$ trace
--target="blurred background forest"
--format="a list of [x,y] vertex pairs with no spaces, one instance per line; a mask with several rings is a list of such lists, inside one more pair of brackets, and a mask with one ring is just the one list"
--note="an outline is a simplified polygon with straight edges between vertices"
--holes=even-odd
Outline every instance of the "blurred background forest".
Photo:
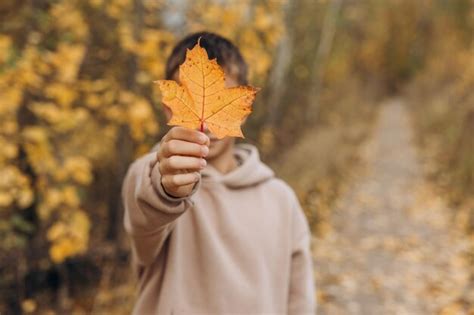
[[[429,178],[443,190],[453,207],[466,213],[466,234],[474,231],[474,3],[470,0],[302,0],[298,1],[282,0],[34,0],[1,0],[0,8],[0,313],[64,313],[127,314],[130,310],[135,288],[129,265],[128,243],[122,227],[121,182],[131,161],[151,148],[167,129],[160,107],[159,95],[151,81],[163,78],[166,58],[176,41],[190,32],[205,30],[221,34],[236,42],[250,66],[250,84],[263,88],[244,130],[246,140],[257,145],[266,161],[295,188],[315,233],[321,233],[349,170],[358,164],[357,149],[370,133],[380,100],[388,96],[403,95],[411,106],[418,142],[425,158],[430,161]],[[309,168],[308,154],[314,162]]]

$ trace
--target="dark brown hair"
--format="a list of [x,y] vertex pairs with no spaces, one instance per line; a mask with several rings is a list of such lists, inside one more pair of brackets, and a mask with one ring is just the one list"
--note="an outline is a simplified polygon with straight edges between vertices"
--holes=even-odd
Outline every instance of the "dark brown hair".
[[207,52],[210,59],[216,58],[219,65],[223,68],[226,73],[236,79],[240,85],[247,85],[247,65],[242,56],[238,48],[229,40],[217,34],[206,32],[200,32],[189,35],[176,44],[167,60],[165,78],[170,80],[183,62],[184,62],[187,49],[192,49],[198,42],[200,37],[200,44]]

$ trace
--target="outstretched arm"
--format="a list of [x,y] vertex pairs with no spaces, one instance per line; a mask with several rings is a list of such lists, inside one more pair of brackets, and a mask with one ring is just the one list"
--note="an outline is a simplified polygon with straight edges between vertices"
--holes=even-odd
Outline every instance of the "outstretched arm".
[[164,242],[176,223],[176,219],[193,205],[190,196],[198,189],[200,178],[200,170],[204,167],[203,158],[207,152],[208,138],[200,132],[179,127],[174,127],[164,137],[157,153],[151,153],[139,159],[131,165],[124,181],[122,189],[122,197],[125,209],[124,222],[125,228],[132,241],[132,249],[139,263],[146,266],[151,263],[161,250]]

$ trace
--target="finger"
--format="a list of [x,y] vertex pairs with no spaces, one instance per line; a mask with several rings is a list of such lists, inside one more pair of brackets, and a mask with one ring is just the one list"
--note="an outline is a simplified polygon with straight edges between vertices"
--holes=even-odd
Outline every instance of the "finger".
[[161,174],[167,174],[174,173],[178,171],[193,170],[200,170],[205,167],[207,163],[205,159],[193,157],[174,155],[170,157],[163,159],[159,166]]
[[180,174],[168,175],[164,175],[162,178],[162,182],[163,186],[168,187],[175,187],[192,184],[192,183],[196,183],[200,178],[200,174],[196,172],[191,172],[193,173]]
[[210,141],[208,136],[202,132],[178,126],[177,127],[173,127],[164,137],[164,141],[169,141],[173,139],[182,140],[199,144],[209,145]]
[[207,155],[210,149],[205,145],[201,145],[191,142],[180,140],[172,139],[162,145],[162,156],[167,157],[174,155],[183,155],[188,156],[203,157]]

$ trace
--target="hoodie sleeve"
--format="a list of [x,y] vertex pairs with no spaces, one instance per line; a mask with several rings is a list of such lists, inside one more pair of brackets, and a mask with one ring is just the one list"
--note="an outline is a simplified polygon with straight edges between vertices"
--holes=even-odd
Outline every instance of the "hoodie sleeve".
[[[125,211],[124,218],[124,223],[125,229],[131,240],[132,252],[139,264],[146,266],[150,264],[160,252],[167,237],[173,228],[178,218],[188,209],[192,206],[192,202],[189,197],[179,198],[172,197],[165,192],[161,184],[161,176],[156,158],[156,153],[154,152],[144,156],[133,163],[129,168],[122,187],[122,199]],[[197,190],[200,183],[199,181],[195,186],[191,194]]]
[[291,265],[291,271],[290,280],[288,314],[294,315],[307,314],[315,314],[316,310],[316,300],[313,272],[313,262],[310,247],[311,235],[307,220],[297,200],[293,209],[292,228],[292,242]]

